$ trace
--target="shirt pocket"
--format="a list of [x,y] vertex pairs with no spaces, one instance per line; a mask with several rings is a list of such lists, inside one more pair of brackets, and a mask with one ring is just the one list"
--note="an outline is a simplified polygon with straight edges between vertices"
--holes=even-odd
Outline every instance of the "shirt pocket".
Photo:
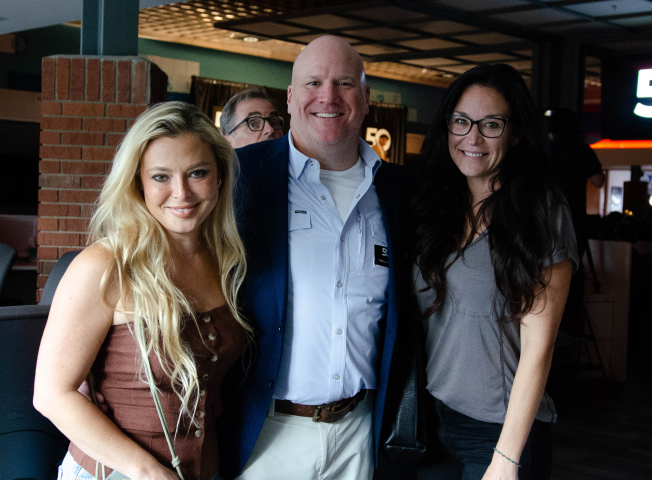
[[382,223],[374,221],[369,221],[366,225],[364,219],[360,222],[359,239],[359,246],[357,266],[357,272],[364,275],[373,275],[374,271],[379,268],[387,268],[375,264],[375,253],[376,245],[387,250],[387,243],[386,234]]
[[[312,271],[314,266],[316,245],[309,240],[315,235],[312,231],[312,224],[311,211],[300,205],[291,203],[289,212],[288,233],[289,259],[290,272],[291,278],[296,274],[308,274]],[[306,246],[301,249],[300,246]]]
[[453,301],[453,307],[456,311],[464,313],[472,317],[492,317],[494,312],[494,297],[496,289],[493,272],[493,269],[484,276],[475,271],[468,269],[464,270],[447,274],[450,301]]
[[311,220],[311,212],[306,208],[295,204],[291,204],[289,215],[289,231],[292,231],[304,229],[309,229],[312,227]]
[[389,256],[386,232],[382,223],[378,222],[370,222],[370,228],[371,240],[368,253],[371,266],[371,277],[373,278],[377,276],[377,274],[386,275],[389,270]]

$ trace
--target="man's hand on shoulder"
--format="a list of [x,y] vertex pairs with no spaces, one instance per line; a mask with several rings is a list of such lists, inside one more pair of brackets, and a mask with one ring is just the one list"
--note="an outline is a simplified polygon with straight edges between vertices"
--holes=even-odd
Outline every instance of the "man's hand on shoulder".
[[[102,394],[98,390],[94,393],[96,394],[97,406],[103,413],[108,414],[108,407],[106,404],[105,399]],[[90,394],[90,390],[87,382],[85,380],[78,389],[78,392],[85,396],[89,401],[92,401]]]

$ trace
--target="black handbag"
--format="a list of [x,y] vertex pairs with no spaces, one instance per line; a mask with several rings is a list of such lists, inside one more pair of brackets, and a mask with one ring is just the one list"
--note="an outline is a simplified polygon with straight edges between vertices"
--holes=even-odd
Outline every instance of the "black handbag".
[[[427,379],[426,372],[425,347],[423,329],[413,293],[405,296],[409,303],[404,310],[407,314],[400,318],[388,383],[385,411],[381,436],[381,444],[385,456],[393,463],[421,463],[426,457],[428,442],[428,431],[436,417],[433,410],[428,407],[430,394],[426,390]],[[431,458],[434,452],[430,451],[427,456]],[[429,411],[434,415],[428,415]]]

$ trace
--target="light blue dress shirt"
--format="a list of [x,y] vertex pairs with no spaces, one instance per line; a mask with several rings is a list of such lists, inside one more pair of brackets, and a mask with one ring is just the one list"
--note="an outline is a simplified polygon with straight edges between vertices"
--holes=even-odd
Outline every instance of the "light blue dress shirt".
[[386,315],[389,278],[386,235],[380,203],[373,182],[374,175],[381,164],[379,157],[363,140],[359,139],[359,153],[364,163],[364,179],[355,194],[347,217],[343,222],[329,191],[320,181],[320,163],[295,149],[290,132],[289,196],[288,200],[289,230],[288,234],[289,250],[288,306],[282,355],[274,398],[310,405],[324,404],[353,396],[362,389],[376,389],[376,372],[379,360],[380,320]]

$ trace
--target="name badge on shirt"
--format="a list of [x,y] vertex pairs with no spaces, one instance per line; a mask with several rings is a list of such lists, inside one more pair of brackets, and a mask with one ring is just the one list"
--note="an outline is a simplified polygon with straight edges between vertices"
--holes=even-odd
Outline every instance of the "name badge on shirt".
[[387,246],[379,245],[374,245],[374,264],[385,267],[389,268],[389,263],[388,248]]

